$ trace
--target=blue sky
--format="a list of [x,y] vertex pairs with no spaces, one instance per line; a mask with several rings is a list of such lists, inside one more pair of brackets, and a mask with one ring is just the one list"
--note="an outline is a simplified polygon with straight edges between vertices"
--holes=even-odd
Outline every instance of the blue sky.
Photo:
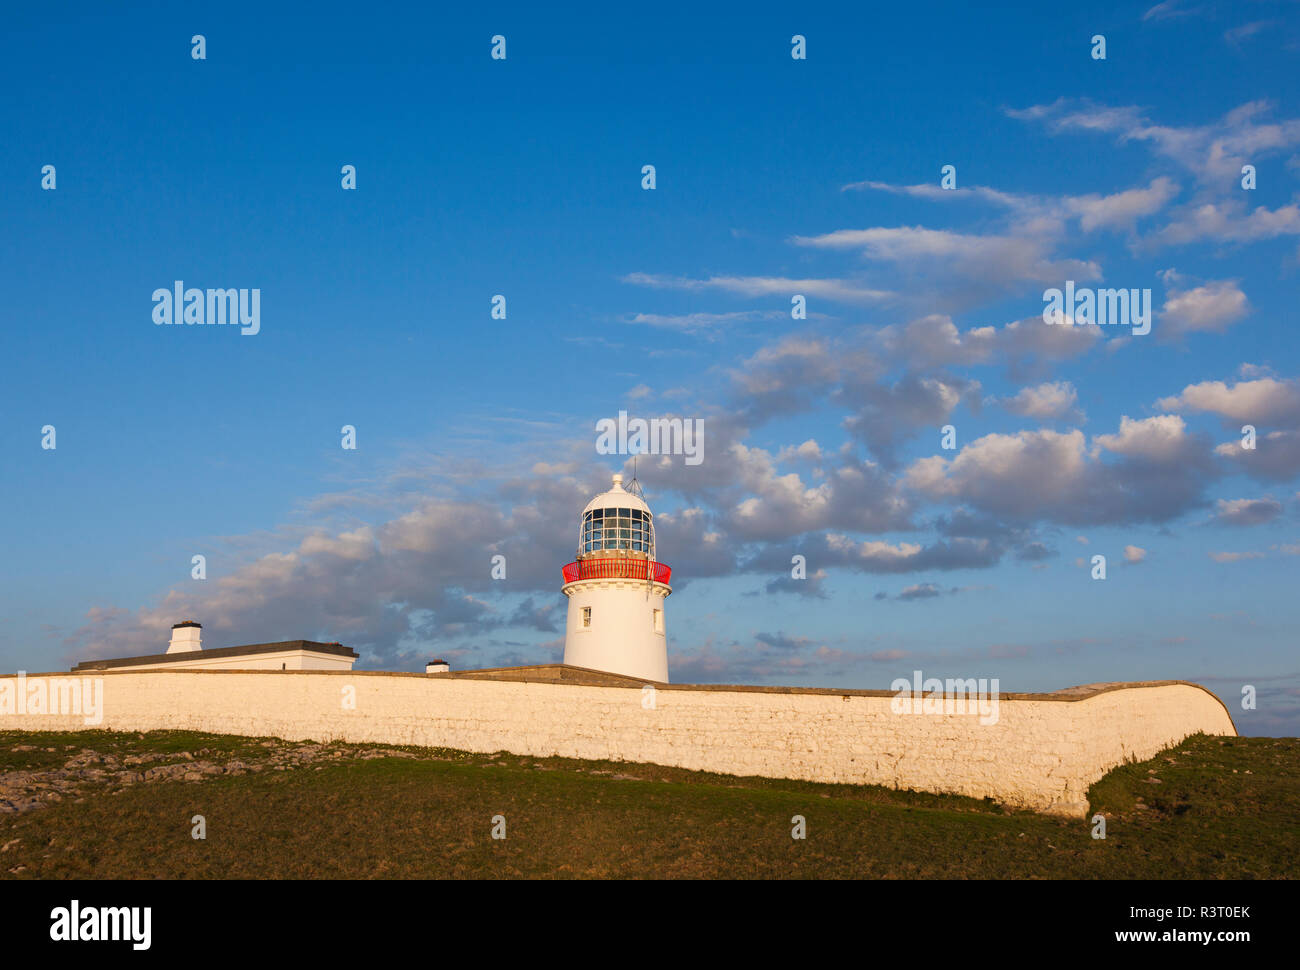
[[[1004,690],[1046,690],[1093,681],[1189,678],[1224,696],[1244,733],[1299,734],[1300,390],[1294,300],[1300,251],[1300,10],[1294,2],[1175,3],[1010,9],[656,5],[652,8],[495,6],[469,15],[388,5],[319,5],[310,17],[247,4],[8,10],[1,38],[0,267],[6,298],[0,345],[3,538],[0,669],[58,670],[88,656],[154,653],[179,618],[201,619],[209,647],[300,637],[352,644],[366,666],[413,670],[434,654],[465,667],[558,660],[564,632],[560,566],[572,557],[580,509],[623,463],[595,452],[595,422],[619,413],[704,420],[705,462],[643,458],[637,470],[660,523],[659,555],[676,570],[667,618],[674,680],[886,687],[898,675],[998,677]],[[151,294],[180,278],[189,286],[261,289],[261,331],[153,325]],[[1043,291],[1064,284],[1151,290],[1152,329],[1045,325]],[[1242,685],[1258,688],[1259,710],[1239,710]],[[490,319],[492,295],[507,296],[507,320]],[[809,579],[789,578],[794,554],[807,557]],[[807,297],[808,319],[791,319],[791,295]],[[207,580],[189,578],[193,555],[207,556]],[[342,165],[356,165],[357,190],[340,188]],[[342,425],[357,427],[357,450],[340,448]],[[1257,427],[1257,448],[1241,450],[1241,425]],[[507,555],[507,579],[489,577],[494,554]],[[790,58],[792,35],[807,37],[807,59]],[[956,166],[956,191],[940,189],[942,166]],[[489,57],[493,34],[506,36],[506,60]],[[57,188],[41,190],[41,166],[56,166]],[[191,58],[191,35],[205,35],[207,59]],[[1090,578],[1095,554],[1107,556],[1107,579]],[[1241,165],[1256,166],[1256,189],[1242,189]],[[1106,36],[1106,60],[1091,58],[1093,34]],[[41,449],[43,426],[56,426],[57,449]],[[956,449],[940,448],[942,426],[956,428]],[[640,188],[645,164],[656,166],[656,189]]]

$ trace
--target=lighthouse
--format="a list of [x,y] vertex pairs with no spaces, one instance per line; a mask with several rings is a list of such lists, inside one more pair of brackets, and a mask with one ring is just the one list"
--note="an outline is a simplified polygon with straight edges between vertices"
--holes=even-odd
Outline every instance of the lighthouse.
[[592,499],[582,511],[576,560],[563,567],[563,592],[568,599],[564,664],[621,674],[657,682],[668,682],[664,602],[670,591],[671,568],[657,561],[653,517],[635,480],[625,490],[621,474],[614,474],[611,488]]

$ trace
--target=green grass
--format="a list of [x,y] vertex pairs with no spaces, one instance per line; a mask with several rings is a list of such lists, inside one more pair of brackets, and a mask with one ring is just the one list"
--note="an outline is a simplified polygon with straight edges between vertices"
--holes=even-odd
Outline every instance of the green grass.
[[[39,810],[0,818],[0,878],[514,878],[919,878],[1281,878],[1299,875],[1297,821],[1300,816],[1300,740],[1260,738],[1219,739],[1196,736],[1150,761],[1118,768],[1092,787],[1092,810],[1107,815],[1107,839],[1093,840],[1090,822],[1005,811],[991,802],[878,788],[739,778],[658,767],[407,748],[418,756],[356,760],[357,745],[330,745],[338,760],[253,774],[126,785],[106,782]],[[0,732],[0,771],[51,769],[85,748],[122,756],[166,753],[171,760],[206,749],[205,759],[267,760],[262,740],[171,732],[147,734]],[[207,840],[191,839],[191,816],[207,818]],[[807,818],[807,839],[790,838],[794,814]],[[506,816],[506,840],[490,837],[496,814]]]

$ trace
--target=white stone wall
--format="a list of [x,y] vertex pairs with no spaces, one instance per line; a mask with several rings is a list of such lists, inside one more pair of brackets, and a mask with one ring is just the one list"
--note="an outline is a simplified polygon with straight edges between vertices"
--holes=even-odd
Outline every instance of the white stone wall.
[[[102,675],[104,706],[101,728],[112,730],[178,729],[281,738],[441,746],[474,751],[648,762],[723,773],[864,784],[987,797],[1011,806],[1076,816],[1086,814],[1086,788],[1110,769],[1128,760],[1142,760],[1194,733],[1236,734],[1223,703],[1203,688],[1188,684],[1124,685],[1072,701],[1042,699],[1053,695],[1021,695],[1000,700],[996,724],[981,724],[978,714],[894,714],[889,693],[663,687],[654,692],[654,709],[645,708],[643,689],[463,679],[453,676],[358,672],[105,671]],[[84,729],[84,719],[77,716],[0,714],[0,729]],[[355,710],[345,706],[346,687],[354,690]]]

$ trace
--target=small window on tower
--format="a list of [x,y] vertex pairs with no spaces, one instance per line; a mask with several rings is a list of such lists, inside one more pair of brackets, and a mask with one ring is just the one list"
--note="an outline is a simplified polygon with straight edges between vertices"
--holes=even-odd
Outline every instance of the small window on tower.
[[592,607],[584,607],[582,610],[582,624],[585,629],[591,626],[592,611]]
[[655,609],[653,612],[653,627],[655,632],[661,634],[664,632],[663,617],[663,611],[659,609]]

